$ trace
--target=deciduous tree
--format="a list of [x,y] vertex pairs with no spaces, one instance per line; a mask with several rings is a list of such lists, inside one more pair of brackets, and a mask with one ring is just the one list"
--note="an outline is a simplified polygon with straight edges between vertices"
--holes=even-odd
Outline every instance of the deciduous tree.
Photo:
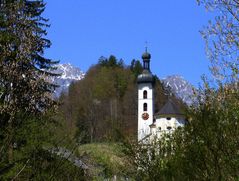
[[208,22],[208,24],[201,32],[206,42],[207,52],[208,56],[212,62],[211,69],[214,76],[221,81],[227,79],[238,79],[238,75],[239,71],[238,70],[239,60],[238,56],[239,46],[239,0],[197,0],[199,4],[203,5],[210,11],[214,11],[215,15],[215,19]]

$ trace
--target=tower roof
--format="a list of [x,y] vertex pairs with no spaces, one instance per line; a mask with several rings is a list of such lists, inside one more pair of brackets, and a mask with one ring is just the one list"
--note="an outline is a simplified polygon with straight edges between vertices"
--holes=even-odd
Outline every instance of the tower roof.
[[153,83],[155,81],[153,76],[152,73],[147,70],[145,70],[142,72],[143,73],[139,75],[137,79],[137,83]]
[[161,109],[157,114],[156,112],[156,116],[162,117],[171,115],[175,116],[173,115],[178,116],[182,116],[184,115],[180,108],[171,100],[169,99],[166,103]]
[[151,54],[147,52],[147,48],[144,54],[143,52],[142,59],[145,61],[149,61],[151,58]]
[[150,60],[151,56],[149,52],[148,54],[147,47],[146,49],[142,56],[143,62],[143,72],[139,75],[137,79],[137,83],[153,83],[155,82],[154,77],[151,72],[150,69]]

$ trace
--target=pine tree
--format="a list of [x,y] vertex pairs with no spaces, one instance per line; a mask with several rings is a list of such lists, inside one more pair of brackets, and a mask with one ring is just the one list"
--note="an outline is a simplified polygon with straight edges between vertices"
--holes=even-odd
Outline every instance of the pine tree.
[[[7,170],[12,169],[16,163],[21,161],[15,159],[14,154],[14,149],[20,149],[21,145],[29,144],[30,137],[36,134],[30,135],[34,131],[24,129],[24,125],[27,123],[39,126],[43,116],[57,104],[52,98],[52,94],[56,86],[50,82],[50,77],[57,75],[50,72],[57,62],[44,57],[44,50],[50,47],[51,43],[46,37],[47,33],[46,28],[50,25],[46,24],[48,20],[41,16],[45,8],[45,3],[41,0],[36,0],[32,1],[28,0],[12,0],[10,1],[0,1],[0,85],[0,155],[0,172]],[[29,133],[26,139],[20,138],[15,135],[23,135]]]
[[130,69],[134,74],[137,79],[137,77],[143,70],[143,67],[139,60],[137,60],[133,59],[131,62]]
[[51,73],[52,66],[57,63],[43,56],[45,49],[50,47],[51,43],[44,37],[47,33],[45,28],[48,27],[47,20],[40,16],[44,9],[44,5],[43,1],[8,1],[1,4],[0,21],[1,25],[0,38],[1,53],[0,62],[0,77],[1,85],[3,88],[1,99],[3,106],[1,106],[1,112],[13,115],[20,111],[32,114],[41,114],[54,104],[54,102],[50,94],[54,91],[55,86],[46,78],[55,75]]

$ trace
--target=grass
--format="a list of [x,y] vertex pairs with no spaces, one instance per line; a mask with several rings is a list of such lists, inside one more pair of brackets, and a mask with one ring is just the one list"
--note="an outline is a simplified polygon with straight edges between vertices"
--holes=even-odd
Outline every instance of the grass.
[[81,158],[84,163],[90,167],[89,171],[92,176],[98,177],[100,176],[105,178],[109,178],[115,175],[122,177],[127,174],[128,166],[127,160],[125,155],[123,152],[123,148],[120,144],[114,143],[94,143],[90,144],[80,145],[75,154],[80,158]]

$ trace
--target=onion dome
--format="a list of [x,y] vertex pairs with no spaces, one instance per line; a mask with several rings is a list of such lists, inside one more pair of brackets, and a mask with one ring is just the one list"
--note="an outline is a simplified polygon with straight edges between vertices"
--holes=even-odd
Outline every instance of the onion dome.
[[151,54],[147,52],[147,49],[145,53],[143,53],[142,58],[145,62],[146,59],[146,61],[150,61],[151,57]]
[[149,70],[145,70],[142,72],[143,73],[139,75],[137,79],[137,83],[154,83],[154,77],[151,72],[147,71]]
[[154,77],[151,72],[150,69],[150,60],[151,56],[150,53],[147,52],[147,47],[145,53],[144,52],[142,56],[143,62],[143,70],[142,74],[139,75],[137,79],[137,83],[139,84],[140,83],[151,83],[153,84],[155,82]]

